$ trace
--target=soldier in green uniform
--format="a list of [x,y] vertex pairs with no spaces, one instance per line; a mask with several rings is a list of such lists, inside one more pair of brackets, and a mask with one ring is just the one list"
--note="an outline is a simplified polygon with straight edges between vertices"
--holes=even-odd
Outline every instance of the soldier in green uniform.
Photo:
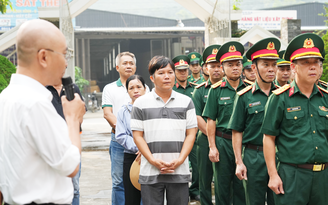
[[[194,88],[197,84],[190,82],[187,81],[188,73],[189,66],[190,60],[187,56],[183,55],[180,55],[171,60],[175,63],[175,69],[176,81],[173,90],[180,93],[185,95],[191,98],[194,90]],[[197,146],[196,141],[189,155],[189,159],[192,169],[192,183],[190,187],[189,188],[189,195],[191,200],[195,200],[199,201],[200,200],[199,193],[199,176],[197,162],[197,158],[196,154],[197,150]]]
[[241,205],[245,204],[245,196],[243,186],[240,180],[234,175],[236,166],[234,162],[234,156],[232,146],[232,141],[231,130],[226,127],[228,123],[233,109],[233,102],[237,92],[241,90],[246,86],[241,79],[242,65],[242,56],[244,52],[244,48],[242,44],[238,42],[232,41],[226,43],[220,47],[218,52],[214,48],[209,56],[213,56],[213,60],[216,53],[216,60],[221,63],[221,67],[225,74],[225,78],[212,86],[209,92],[207,101],[202,115],[207,118],[207,133],[209,144],[209,159],[213,162],[214,170],[215,194],[215,198],[216,204],[222,204],[229,205],[232,196],[233,205]]
[[[264,118],[261,131],[264,135],[263,139],[264,153],[266,163],[270,179],[268,186],[275,192],[275,205],[327,205],[328,201],[328,135],[328,95],[326,90],[314,85],[318,78],[320,70],[320,61],[323,57],[324,42],[318,35],[311,33],[305,33],[294,38],[287,47],[285,54],[285,59],[291,62],[291,69],[295,71],[295,80],[290,84],[288,84],[275,91],[270,97],[266,106]],[[277,148],[277,154],[280,162],[277,172],[275,145]]]
[[277,62],[278,69],[276,73],[276,79],[274,80],[274,84],[280,87],[290,83],[289,81],[291,73],[290,64],[290,62],[285,60],[283,54],[284,56],[285,50],[281,50],[283,51],[279,51],[278,54],[280,59]]
[[[212,196],[211,192],[212,188],[213,170],[212,162],[210,161],[208,156],[209,150],[207,135],[206,130],[206,118],[201,116],[203,112],[207,99],[209,90],[212,85],[223,79],[222,70],[220,67],[220,63],[215,60],[205,63],[205,70],[207,70],[209,74],[209,78],[208,81],[201,84],[196,87],[192,96],[195,107],[198,122],[198,126],[199,130],[197,138],[197,160],[199,171],[199,181],[200,203],[203,205],[212,205]],[[211,54],[213,49],[219,49],[221,45],[212,45],[207,48],[204,52],[203,58],[207,59]]]
[[256,78],[255,71],[252,69],[251,68],[252,61],[247,59],[247,58],[244,54],[243,59],[243,73],[242,73],[245,78],[244,81],[247,85],[251,85],[255,82]]
[[189,67],[191,71],[191,75],[189,76],[188,77],[188,81],[193,83],[200,84],[206,81],[201,74],[201,65],[200,67],[199,63],[201,56],[202,55],[196,52],[191,52],[193,53],[188,54],[188,58],[190,59],[190,67]]
[[[246,201],[247,205],[265,205],[266,197],[267,195],[267,205],[274,205],[273,197],[273,193],[267,186],[269,179],[263,154],[263,143],[262,145],[263,136],[260,132],[260,126],[261,126],[264,114],[264,107],[270,95],[276,88],[273,82],[275,78],[275,74],[277,69],[277,59],[279,59],[277,50],[280,48],[280,41],[275,38],[266,38],[256,43],[247,51],[246,56],[248,59],[252,60],[252,68],[256,73],[256,82],[252,85],[239,92],[235,100],[233,111],[228,127],[228,129],[232,129],[232,140],[236,164],[236,176],[243,181],[245,189]],[[242,156],[242,149],[243,150],[243,159]],[[243,145],[246,147],[243,149]]]
[[206,68],[205,64],[202,58],[202,55],[199,62],[199,64],[202,68],[202,75],[204,80],[207,81],[208,81],[209,77],[209,72]]
[[[320,63],[320,71],[318,80],[316,82],[317,85],[325,89],[327,89],[328,87],[328,83],[320,79],[322,77],[323,69],[323,61],[321,58]],[[325,52],[324,51],[323,56],[325,56]]]

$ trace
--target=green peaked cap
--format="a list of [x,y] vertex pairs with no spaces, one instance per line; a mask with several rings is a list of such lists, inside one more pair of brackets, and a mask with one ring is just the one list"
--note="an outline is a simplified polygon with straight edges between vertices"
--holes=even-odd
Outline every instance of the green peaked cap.
[[285,52],[284,59],[288,61],[292,61],[297,59],[313,57],[322,58],[323,60],[324,54],[324,43],[321,37],[316,34],[310,33],[305,33],[297,36],[293,39],[291,41],[287,47]]
[[200,54],[196,52],[192,52],[188,54],[188,56],[190,59],[190,64],[199,64],[200,58],[201,58],[201,54]]
[[242,60],[242,56],[244,53],[244,47],[240,42],[234,41],[229,41],[231,42],[227,42],[220,47],[216,56],[216,61],[220,62],[221,63],[226,61],[237,60]]
[[246,53],[246,55],[247,59],[252,60],[259,58],[264,59],[279,59],[278,52],[280,48],[281,44],[279,40],[277,38],[269,37],[271,38],[266,38],[259,41],[252,46]]
[[175,65],[175,69],[188,69],[189,67],[190,60],[187,56],[183,55],[178,55],[180,56],[177,56],[174,58],[172,60]]
[[204,51],[202,57],[203,57],[203,61],[204,63],[215,62],[219,62],[217,61],[216,60],[216,53],[217,55],[219,48],[222,46],[220,45],[210,45],[212,46],[208,46]]
[[286,61],[284,58],[285,50],[282,50],[278,52],[279,58],[281,59],[277,60],[277,66],[281,66],[290,65],[290,61]]
[[202,67],[204,64],[203,57],[201,56],[199,61],[199,65]]
[[[247,58],[244,54],[243,59],[243,68],[244,70],[246,66],[248,66],[252,64],[252,61],[247,59]],[[245,69],[250,69],[250,67],[248,67]]]

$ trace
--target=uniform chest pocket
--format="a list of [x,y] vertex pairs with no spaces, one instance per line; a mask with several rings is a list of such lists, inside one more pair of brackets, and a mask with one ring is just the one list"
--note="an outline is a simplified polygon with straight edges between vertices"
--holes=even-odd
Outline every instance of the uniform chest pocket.
[[328,128],[328,113],[327,111],[319,110],[318,109],[318,113],[320,117],[318,120],[317,126],[318,124],[318,129],[323,130],[327,130]]
[[252,118],[252,123],[262,123],[264,115],[264,106],[260,105],[259,106],[249,107],[248,109],[248,113],[253,119]]
[[286,126],[288,127],[299,128],[304,126],[304,122],[303,124],[304,118],[304,111],[296,111],[292,112],[286,112]]
[[219,112],[224,112],[224,116],[228,116],[230,117],[232,113],[233,107],[233,99],[232,99],[229,97],[223,98],[225,97],[221,97],[221,99],[217,100],[220,102],[218,102],[220,107],[219,110]]

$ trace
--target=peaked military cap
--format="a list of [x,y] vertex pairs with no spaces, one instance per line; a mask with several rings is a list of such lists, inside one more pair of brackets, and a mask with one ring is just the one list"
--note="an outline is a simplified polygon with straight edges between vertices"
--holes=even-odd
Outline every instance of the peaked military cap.
[[284,58],[284,56],[285,50],[282,50],[278,52],[279,58],[281,59],[277,60],[277,66],[281,66],[290,65],[290,61],[286,61]]
[[246,53],[246,58],[253,61],[255,59],[279,59],[278,51],[279,51],[281,45],[280,41],[276,38],[270,37],[271,38],[266,38],[259,41],[250,48]]
[[285,60],[290,61],[291,61],[304,58],[315,57],[323,59],[324,55],[324,43],[321,37],[315,34],[311,33],[305,33],[297,36],[290,42],[286,49],[285,56]]
[[204,51],[202,57],[203,55],[203,59],[204,63],[216,62],[220,62],[216,60],[216,56],[220,47],[222,46],[220,45],[210,45],[212,46],[208,46]]
[[175,69],[188,69],[189,67],[190,60],[187,56],[183,55],[178,55],[180,56],[177,56],[174,58],[172,60],[175,66]]
[[201,56],[199,61],[199,65],[202,67],[204,64],[203,57]]
[[200,58],[201,58],[201,54],[200,54],[196,52],[192,52],[188,54],[189,60],[190,58],[190,63],[191,65],[195,64],[199,64]]
[[250,66],[252,63],[252,61],[247,59],[247,58],[244,54],[243,59],[243,69],[250,69],[251,67]]
[[226,61],[237,60],[241,60],[243,59],[242,55],[244,54],[244,46],[240,43],[236,41],[231,41],[222,45],[218,51],[217,55],[216,56],[216,60],[221,63]]

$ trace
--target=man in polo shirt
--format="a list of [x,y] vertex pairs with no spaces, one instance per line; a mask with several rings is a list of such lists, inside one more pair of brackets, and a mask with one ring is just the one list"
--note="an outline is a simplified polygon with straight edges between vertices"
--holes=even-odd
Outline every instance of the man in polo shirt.
[[104,117],[108,122],[112,128],[111,141],[109,149],[109,153],[111,158],[111,165],[112,187],[112,205],[124,205],[125,203],[124,195],[123,176],[124,147],[117,142],[115,138],[115,134],[116,118],[118,110],[125,104],[127,104],[131,100],[129,96],[125,87],[126,80],[135,73],[136,69],[136,59],[133,53],[128,52],[124,52],[117,55],[116,60],[116,69],[119,73],[120,78],[116,81],[106,85],[103,91],[102,102],[103,106]]
[[140,97],[135,101],[131,115],[131,127],[136,145],[142,154],[139,181],[141,185],[141,192],[143,205],[164,205],[164,192],[166,189],[166,197],[168,205],[176,204],[183,205],[187,205],[189,196],[188,183],[190,179],[188,156],[193,146],[197,129],[197,120],[194,105],[191,98],[176,92],[172,90],[175,82],[175,77],[174,73],[175,67],[173,63],[169,58],[162,56],[154,56],[149,63],[149,68],[150,78],[156,87],[151,92]]

